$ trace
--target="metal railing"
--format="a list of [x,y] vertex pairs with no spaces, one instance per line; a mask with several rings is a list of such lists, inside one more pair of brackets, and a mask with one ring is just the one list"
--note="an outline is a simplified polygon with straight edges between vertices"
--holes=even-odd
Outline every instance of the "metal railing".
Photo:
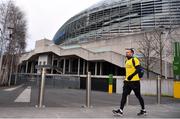
[[[62,79],[62,78],[66,80],[67,79],[72,79],[73,76],[74,80],[79,79],[81,78],[79,77],[87,78],[86,83],[86,107],[90,107],[91,105],[91,79],[94,78],[109,78],[109,76],[101,76],[91,75],[91,72],[88,72],[87,75],[75,75],[69,74],[71,75],[63,74],[46,74],[43,68],[42,73],[25,73],[17,74],[17,79],[19,80],[19,84],[20,83],[32,80],[38,81],[36,83],[39,87],[39,94],[38,103],[38,107],[42,108],[43,106],[44,89],[45,85],[45,79],[46,81],[50,80],[53,81],[53,88],[55,84],[55,83],[58,79]],[[161,84],[162,80],[159,75],[156,79],[157,83],[156,81],[157,86],[156,89],[157,100],[157,104],[161,104]],[[113,79],[122,78],[122,76],[113,76]],[[128,99],[127,102],[128,104]],[[144,78],[143,80],[145,80]]]
[[[28,73],[30,74],[26,73],[16,74],[17,76],[18,81],[19,79],[19,83],[24,83],[29,81],[34,80],[36,79],[38,86],[39,90],[38,99],[38,105],[35,106],[38,108],[43,108],[46,106],[42,103],[44,103],[44,99],[45,91],[44,93],[45,87],[45,83],[47,79],[56,79],[56,80],[61,78],[64,77],[62,78],[67,78],[68,80],[68,77],[76,77],[76,79],[80,77],[77,75],[62,75],[56,74],[58,75],[54,74],[46,74],[46,69],[44,68],[42,68],[42,73]],[[86,76],[87,77],[86,84],[86,106],[84,106],[88,108],[91,107],[91,74],[89,71]],[[83,77],[85,76],[84,74]]]

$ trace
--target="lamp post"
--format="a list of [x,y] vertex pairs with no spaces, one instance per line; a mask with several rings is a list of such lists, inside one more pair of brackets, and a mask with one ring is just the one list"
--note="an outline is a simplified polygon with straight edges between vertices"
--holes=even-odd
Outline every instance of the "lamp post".
[[4,45],[3,41],[4,43],[3,33],[0,27],[1,39],[1,49],[0,56],[1,54],[0,59],[0,71],[1,73],[2,65],[3,53],[3,43]]
[[[166,47],[167,42],[166,42],[169,32],[167,30],[171,29],[170,28],[166,28],[163,26],[158,27],[160,28],[161,32],[161,42],[165,41],[164,42],[164,46],[160,46],[160,47],[164,47],[165,48],[161,50],[163,51],[161,55],[163,55],[164,52],[164,58],[165,56],[164,61],[164,75],[166,80],[167,78],[167,45]],[[161,68],[162,70],[162,65]],[[161,74],[162,76],[162,71]],[[163,36],[163,37],[162,38],[162,36]]]
[[163,48],[162,44],[163,46],[163,41],[162,37],[164,26],[159,26],[160,30],[160,35],[159,44],[160,52],[159,50],[160,55],[159,53],[160,57],[160,78],[162,78],[162,54]]
[[[161,83],[162,75],[162,69],[163,71],[162,67],[163,69],[162,64],[162,60],[163,56],[162,58],[163,52],[163,46],[164,48],[163,44],[163,42],[165,46],[166,42],[167,41],[164,41],[164,37],[162,37],[163,34],[166,29],[170,29],[168,28],[163,27],[165,26],[159,26],[160,32],[160,40],[159,38],[160,42],[159,40],[160,53],[159,51],[160,55],[159,53],[160,57],[160,76],[158,76],[157,83],[157,101],[159,105],[161,102],[161,94],[162,94],[161,90],[161,86],[162,82]],[[164,60],[165,64],[165,76],[167,79],[167,69],[166,54],[166,46],[164,51],[165,57],[165,62]],[[166,34],[165,40],[166,40],[168,34]]]
[[[8,85],[10,86],[11,82],[12,72],[12,67],[14,58],[14,54],[12,52],[12,55],[10,67],[10,72]],[[12,31],[9,35],[10,40],[13,40],[13,32],[14,28],[12,27],[8,27],[8,29]]]
[[[6,46],[6,41],[4,36],[5,30],[4,28],[3,31],[0,27],[0,31],[1,37],[0,36],[1,40],[1,46],[0,51],[1,49],[0,53],[1,57],[0,55],[0,73],[2,73],[1,71],[2,69],[3,59],[4,51],[5,46],[6,48],[5,44]],[[10,67],[10,73],[8,85],[10,85],[11,79],[12,70],[13,60],[13,54],[12,57]],[[12,27],[8,27],[6,28],[12,32],[9,34],[9,39],[12,40],[14,39],[12,39],[13,33],[14,28]]]
[[160,63],[160,76],[158,76],[157,81],[157,103],[160,104],[161,102],[161,86],[162,72],[162,55],[163,47],[162,45],[163,41],[162,36],[163,32],[162,29],[164,29],[164,26],[160,26],[159,28],[160,30],[160,34],[159,43],[160,53],[159,51],[160,55],[159,53]]
[[[165,70],[165,79],[167,79],[167,48],[165,46],[164,52],[165,60],[164,58],[165,64],[165,68],[164,66]],[[165,37],[166,38],[167,38],[168,32],[166,32]]]

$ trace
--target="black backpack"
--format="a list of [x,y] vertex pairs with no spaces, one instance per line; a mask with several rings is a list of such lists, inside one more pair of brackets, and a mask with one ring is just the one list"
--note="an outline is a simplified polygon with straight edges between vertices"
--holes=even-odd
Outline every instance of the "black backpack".
[[[144,69],[140,64],[140,71],[138,72],[139,78],[142,78],[144,74]],[[135,62],[134,58],[132,58],[132,62],[134,67],[135,67]]]

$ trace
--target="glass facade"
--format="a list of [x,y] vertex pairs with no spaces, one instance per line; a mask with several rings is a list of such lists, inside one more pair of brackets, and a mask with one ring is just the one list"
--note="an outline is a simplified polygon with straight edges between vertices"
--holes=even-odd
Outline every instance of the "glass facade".
[[115,37],[131,33],[136,33],[143,32],[148,30],[152,30],[158,27],[163,26],[166,28],[174,28],[180,26],[180,0],[105,0],[87,9],[76,15],[70,19],[58,30],[53,39],[54,43],[59,45],[60,44],[72,44],[82,42],[87,42],[91,40],[109,39]]

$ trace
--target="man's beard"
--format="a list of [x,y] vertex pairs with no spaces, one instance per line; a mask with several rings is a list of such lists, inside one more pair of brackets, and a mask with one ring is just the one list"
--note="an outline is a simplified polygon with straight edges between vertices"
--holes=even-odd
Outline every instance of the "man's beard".
[[126,55],[127,59],[131,59],[133,57],[131,56],[127,56]]

